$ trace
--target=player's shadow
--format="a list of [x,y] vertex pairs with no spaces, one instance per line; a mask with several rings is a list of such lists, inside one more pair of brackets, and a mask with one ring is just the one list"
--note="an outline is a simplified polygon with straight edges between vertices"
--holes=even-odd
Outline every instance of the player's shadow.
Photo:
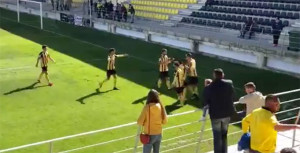
[[5,93],[2,95],[9,95],[17,92],[21,92],[27,90],[31,90],[39,88],[48,86],[49,85],[45,85],[35,86],[40,82],[34,82],[34,83],[28,86],[20,88],[15,89],[11,91]]
[[144,105],[145,103],[144,104],[145,100],[146,102],[147,96],[140,98],[132,102],[132,104],[139,104],[140,103]]
[[180,107],[180,103],[181,102],[178,101],[174,102],[174,103],[170,105],[166,105],[165,108],[167,114],[169,115],[174,111],[182,107],[181,105]]
[[82,97],[76,100],[77,101],[82,104],[85,104],[84,100],[88,99],[88,98],[99,95],[105,93],[112,91],[113,91],[113,89],[105,91],[103,91],[103,92],[98,89],[95,89],[95,92],[92,93]]

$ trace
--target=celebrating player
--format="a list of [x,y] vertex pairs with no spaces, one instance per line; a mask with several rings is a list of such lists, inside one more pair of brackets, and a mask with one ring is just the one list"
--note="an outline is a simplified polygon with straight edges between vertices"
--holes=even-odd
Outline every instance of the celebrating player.
[[39,53],[36,64],[36,66],[37,68],[40,61],[41,65],[40,63],[42,70],[41,74],[40,74],[38,79],[37,82],[40,83],[41,81],[42,76],[45,74],[45,77],[47,81],[49,86],[51,86],[54,84],[50,82],[48,74],[48,62],[49,58],[52,62],[55,62],[50,56],[47,50],[47,46],[45,45],[42,46],[42,51]]
[[167,49],[162,49],[162,53],[160,58],[159,59],[159,71],[160,73],[159,78],[157,84],[158,88],[161,88],[162,81],[165,81],[168,89],[171,89],[170,78],[169,79],[168,69],[169,71],[168,66],[174,59],[169,58],[167,55]]
[[198,89],[197,84],[198,86],[198,80],[196,68],[196,63],[195,59],[192,58],[192,54],[191,53],[187,53],[189,54],[186,54],[187,66],[188,67],[187,74],[186,85],[187,83],[187,89],[188,89],[192,92],[193,96],[193,98],[198,98],[199,96],[198,97],[199,92],[198,94]]
[[174,62],[174,66],[176,71],[174,75],[174,79],[172,83],[172,87],[174,87],[176,92],[177,92],[178,98],[179,102],[180,100],[180,105],[183,106],[184,104],[185,97],[183,93],[184,89],[184,69],[183,71],[180,67],[180,63],[178,62]]
[[116,88],[117,78],[115,65],[115,61],[116,57],[124,57],[129,55],[127,54],[121,54],[117,55],[116,52],[117,51],[113,48],[110,48],[109,51],[109,53],[107,61],[108,61],[107,66],[107,78],[101,82],[99,84],[99,89],[101,89],[102,85],[109,80],[110,80],[111,74],[114,78],[114,86],[113,90],[118,90],[117,86]]

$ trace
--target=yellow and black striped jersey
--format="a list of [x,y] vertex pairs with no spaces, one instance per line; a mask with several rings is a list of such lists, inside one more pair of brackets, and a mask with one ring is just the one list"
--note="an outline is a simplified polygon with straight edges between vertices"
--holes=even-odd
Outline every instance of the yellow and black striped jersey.
[[115,60],[117,56],[115,54],[110,56],[109,54],[107,61],[108,62],[107,65],[107,70],[115,70]]
[[197,77],[196,64],[196,63],[195,59],[191,58],[191,59],[188,63],[188,68],[189,66],[188,72],[188,76]]
[[47,67],[50,56],[48,52],[46,52],[48,51],[44,52],[43,51],[39,53],[38,57],[40,61],[41,65],[41,67]]
[[181,69],[179,67],[175,73],[173,83],[172,82],[173,87],[180,88],[178,87],[183,87],[184,85],[184,79],[185,81],[184,76],[184,71]]
[[159,60],[159,71],[161,72],[165,72],[169,70],[168,67],[168,66],[170,62],[170,60],[167,55],[164,55],[160,57]]

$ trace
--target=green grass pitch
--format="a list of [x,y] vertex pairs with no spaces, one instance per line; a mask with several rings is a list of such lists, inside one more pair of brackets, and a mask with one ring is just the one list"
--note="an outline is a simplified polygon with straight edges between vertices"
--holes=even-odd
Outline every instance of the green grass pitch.
[[[167,47],[169,56],[180,59],[184,57],[185,52],[178,49],[111,34],[87,28],[77,27],[56,21],[44,19],[45,31],[15,22],[16,13],[0,9],[0,145],[0,149],[8,148],[40,141],[123,124],[136,121],[141,110],[147,93],[150,89],[155,87],[155,83],[158,77],[158,67],[157,63],[161,48]],[[199,88],[202,93],[204,78],[211,78],[213,68],[221,67],[225,71],[226,77],[232,79],[236,88],[236,98],[243,95],[243,84],[249,81],[253,81],[257,84],[258,90],[266,94],[299,88],[300,80],[290,76],[263,70],[248,67],[200,55],[196,55],[198,73],[200,80]],[[124,136],[130,136],[136,133],[137,126],[132,126],[123,129],[91,135],[54,143],[54,151],[61,151],[78,147],[110,140]],[[107,50],[110,46],[116,48],[119,53],[129,53],[130,57],[117,59],[118,87],[122,90],[112,91],[113,84],[112,80],[104,85],[100,93],[96,92],[98,82],[104,79],[106,75],[105,70],[106,66]],[[34,84],[40,72],[40,68],[35,67],[36,58],[41,49],[42,44],[48,45],[50,54],[57,62],[56,64],[50,63],[49,68],[50,78],[55,85],[51,87],[46,86],[45,80],[40,84]],[[184,107],[178,108],[172,105],[176,100],[176,93],[162,88],[161,93],[162,102],[170,113],[178,113],[202,107],[202,98],[198,101],[188,101]],[[134,143],[134,137],[128,140],[83,150],[76,152],[89,153],[98,152],[103,153],[116,151],[132,147]],[[200,129],[200,124],[194,124],[185,127],[169,130],[164,133],[164,139],[183,134],[189,133]],[[195,121],[200,118],[201,112],[193,114],[169,119],[168,127],[179,124]],[[38,27],[38,17],[22,14],[21,19],[23,23]],[[14,152],[39,153],[48,151],[48,145],[43,145]],[[178,140],[162,143],[163,146],[169,143],[177,143],[174,147],[190,143],[183,138]],[[206,142],[201,146],[203,151],[211,150],[212,142]],[[195,149],[195,145],[187,148],[177,150],[172,152],[190,152]],[[240,135],[229,138],[231,144],[235,144]],[[239,126],[231,126],[230,131],[239,131]],[[210,131],[203,136],[207,138],[212,135]],[[196,134],[187,138],[196,138]],[[208,122],[206,128],[210,128]],[[161,150],[169,149],[165,147]]]

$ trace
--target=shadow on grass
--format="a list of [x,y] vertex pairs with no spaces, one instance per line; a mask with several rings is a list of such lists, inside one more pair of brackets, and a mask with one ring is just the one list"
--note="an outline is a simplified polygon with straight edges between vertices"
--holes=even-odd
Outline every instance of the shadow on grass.
[[11,91],[5,93],[2,95],[9,95],[15,93],[24,91],[29,90],[33,90],[39,88],[49,86],[47,85],[34,86],[40,83],[38,82],[34,82],[34,83],[28,86],[20,88],[15,89]]
[[106,93],[111,92],[109,91],[114,91],[112,90],[103,91],[103,92],[98,89],[95,89],[95,92],[92,93],[82,97],[76,100],[77,101],[82,104],[85,104],[84,100],[85,100],[94,96],[100,95]]
[[132,104],[143,104],[144,106],[146,99],[147,101],[147,96],[140,98],[132,102]]

